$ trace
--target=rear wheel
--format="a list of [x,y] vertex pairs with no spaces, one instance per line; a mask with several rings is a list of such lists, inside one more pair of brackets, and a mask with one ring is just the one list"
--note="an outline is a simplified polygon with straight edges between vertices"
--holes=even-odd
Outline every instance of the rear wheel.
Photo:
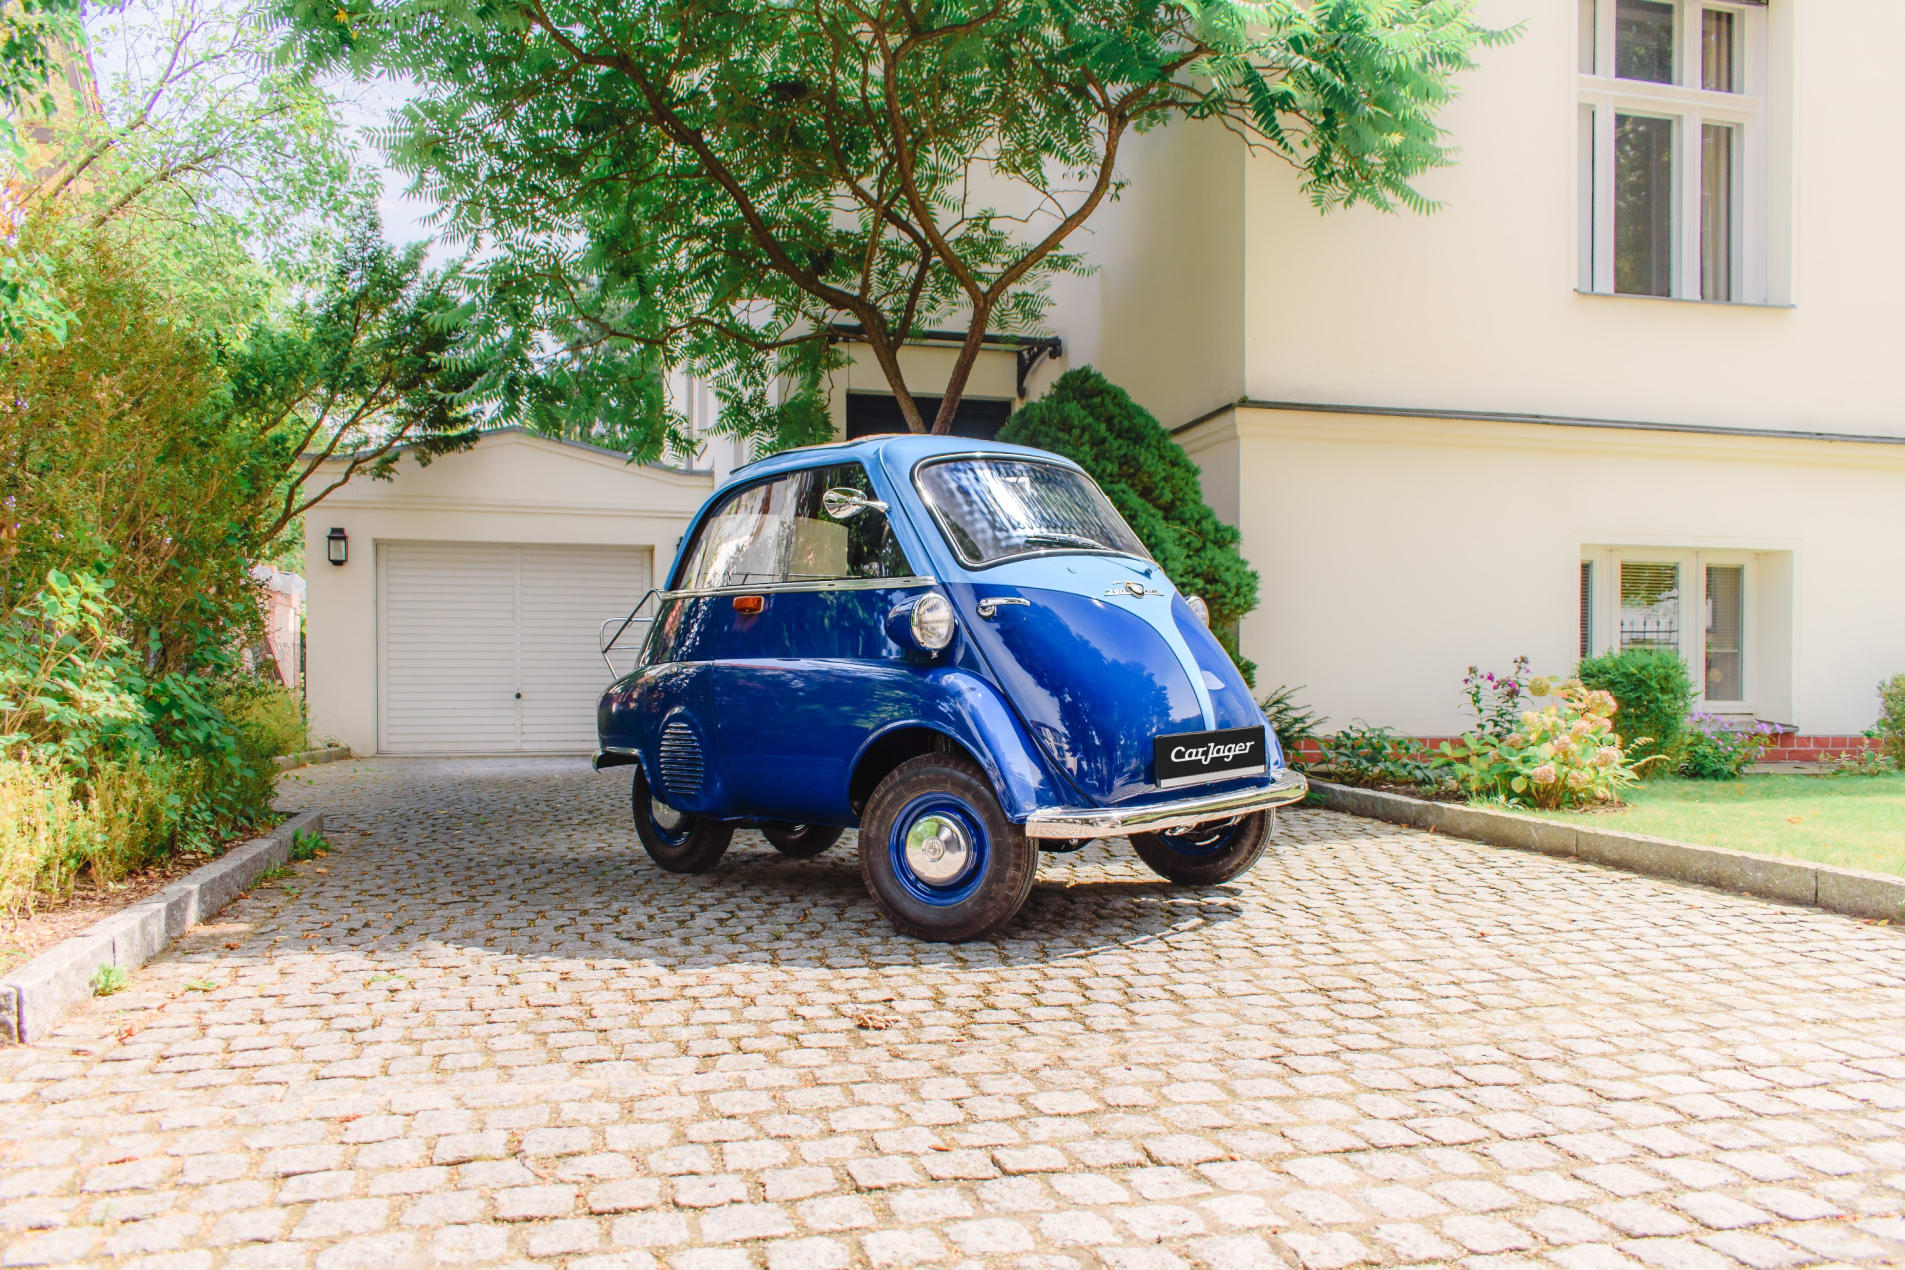
[[837,826],[802,824],[782,822],[770,822],[760,825],[761,833],[780,853],[791,858],[802,859],[816,856],[831,847],[842,835],[844,830]]
[[986,937],[1004,927],[1028,900],[1037,872],[1038,848],[1003,812],[985,775],[967,759],[943,754],[928,754],[906,761],[884,779],[868,801],[859,836],[860,872],[875,902],[902,933],[937,942],[956,942]]
[[1264,853],[1270,841],[1271,813],[1257,812],[1226,821],[1155,834],[1133,834],[1130,841],[1145,865],[1172,882],[1189,885],[1210,885],[1230,881],[1248,871]]
[[712,869],[726,851],[734,831],[733,825],[679,811],[655,798],[640,766],[636,764],[632,792],[633,814],[638,835],[647,854],[663,869],[679,873],[699,873]]

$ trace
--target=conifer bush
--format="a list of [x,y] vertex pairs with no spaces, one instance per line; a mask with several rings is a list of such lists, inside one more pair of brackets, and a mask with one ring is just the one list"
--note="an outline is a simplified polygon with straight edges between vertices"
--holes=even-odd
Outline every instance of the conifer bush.
[[1605,691],[1618,703],[1620,730],[1629,754],[1638,762],[1661,756],[1666,761],[1647,764],[1647,774],[1670,774],[1676,764],[1694,695],[1694,684],[1684,662],[1671,649],[1633,648],[1582,659],[1576,675],[1587,688]]

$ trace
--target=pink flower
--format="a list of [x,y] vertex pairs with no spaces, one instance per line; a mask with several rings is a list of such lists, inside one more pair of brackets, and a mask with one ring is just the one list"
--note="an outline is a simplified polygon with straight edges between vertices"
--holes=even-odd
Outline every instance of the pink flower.
[[1557,771],[1553,764],[1545,763],[1532,770],[1529,774],[1529,779],[1537,784],[1552,784],[1557,778]]

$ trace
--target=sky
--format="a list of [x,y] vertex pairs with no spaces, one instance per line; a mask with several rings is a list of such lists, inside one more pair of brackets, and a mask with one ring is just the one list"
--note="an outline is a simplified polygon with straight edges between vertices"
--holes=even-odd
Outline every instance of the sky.
[[[433,238],[435,232],[428,221],[436,210],[434,202],[408,192],[408,178],[390,168],[372,135],[405,103],[409,96],[406,86],[385,79],[365,84],[343,79],[327,86],[340,97],[340,115],[359,150],[364,166],[376,172],[381,188],[378,206],[387,238],[400,246]],[[440,263],[436,258],[450,254],[438,247],[431,252],[433,263]]]

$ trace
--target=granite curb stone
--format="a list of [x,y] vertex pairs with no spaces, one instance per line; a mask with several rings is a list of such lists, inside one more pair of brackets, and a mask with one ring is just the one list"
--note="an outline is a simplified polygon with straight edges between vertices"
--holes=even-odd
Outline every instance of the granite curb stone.
[[91,978],[102,965],[130,971],[146,963],[180,935],[212,915],[250,887],[262,873],[287,861],[297,832],[321,832],[323,813],[308,811],[291,816],[266,835],[238,845],[149,898],[108,917],[27,962],[0,981],[0,1043],[29,1043],[46,1035],[63,1015],[91,996]]
[[283,771],[309,765],[326,764],[351,758],[352,753],[349,747],[344,745],[336,745],[277,757],[272,760],[278,770]]
[[1808,905],[1860,918],[1905,920],[1905,878],[1804,861],[1577,826],[1509,812],[1437,802],[1384,791],[1357,788],[1311,777],[1312,805],[1496,845],[1573,858],[1618,869],[1782,901]]

